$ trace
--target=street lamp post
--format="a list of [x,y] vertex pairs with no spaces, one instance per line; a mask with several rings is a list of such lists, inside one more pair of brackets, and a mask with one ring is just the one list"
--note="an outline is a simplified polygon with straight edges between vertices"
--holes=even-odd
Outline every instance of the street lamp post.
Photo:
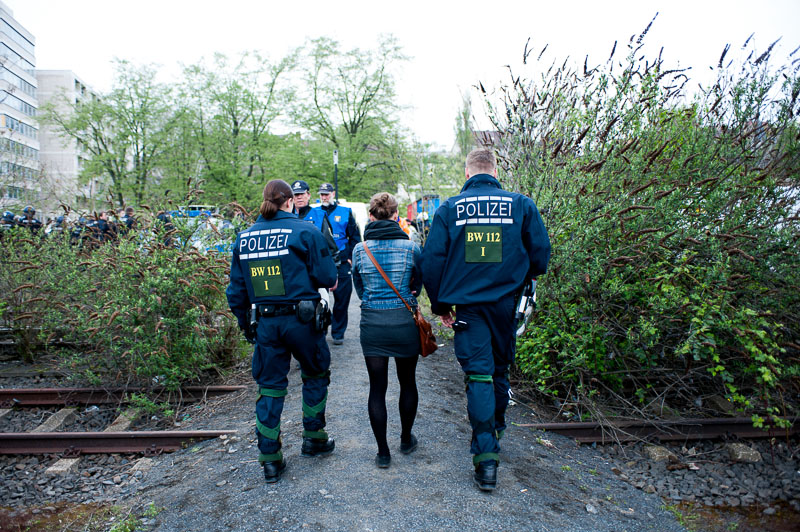
[[334,176],[335,198],[337,202],[338,200],[338,150],[333,150],[334,170]]

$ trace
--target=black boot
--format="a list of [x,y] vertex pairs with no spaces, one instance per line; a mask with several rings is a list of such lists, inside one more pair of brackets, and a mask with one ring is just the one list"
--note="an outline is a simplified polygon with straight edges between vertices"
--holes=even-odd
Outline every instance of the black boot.
[[282,458],[281,460],[266,462],[263,465],[265,479],[267,483],[276,483],[280,478],[283,472],[286,468],[286,461]]
[[335,440],[329,437],[327,440],[304,437],[301,450],[301,455],[306,457],[321,456],[325,456],[331,453],[335,447]]
[[475,467],[474,480],[479,489],[483,491],[492,491],[496,488],[497,478],[497,470],[498,462],[495,460],[486,460],[481,462]]

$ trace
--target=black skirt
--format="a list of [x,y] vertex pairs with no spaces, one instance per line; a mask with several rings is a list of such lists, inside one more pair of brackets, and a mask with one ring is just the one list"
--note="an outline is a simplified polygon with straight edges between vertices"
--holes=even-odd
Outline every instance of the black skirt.
[[366,309],[361,309],[360,340],[364,356],[393,357],[399,357],[404,358],[418,356],[420,352],[420,343],[418,329],[411,314],[406,307],[399,309],[388,309],[384,310]]

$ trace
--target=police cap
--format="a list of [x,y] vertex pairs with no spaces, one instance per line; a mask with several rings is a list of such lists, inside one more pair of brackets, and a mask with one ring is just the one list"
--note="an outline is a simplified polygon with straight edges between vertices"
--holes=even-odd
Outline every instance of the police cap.
[[298,180],[293,182],[291,186],[293,194],[300,194],[306,192],[310,190],[308,183],[302,180]]
[[328,183],[323,183],[319,188],[319,193],[325,193],[329,194],[334,192],[334,188],[332,184]]

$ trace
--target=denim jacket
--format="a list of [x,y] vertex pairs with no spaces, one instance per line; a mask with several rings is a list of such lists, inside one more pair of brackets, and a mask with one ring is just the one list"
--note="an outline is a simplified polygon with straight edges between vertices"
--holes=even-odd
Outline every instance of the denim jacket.
[[[421,254],[419,245],[409,240],[394,239],[390,240],[366,240],[367,245],[386,274],[403,297],[413,309],[418,302],[411,292],[419,293],[422,287],[422,280],[418,265]],[[382,277],[363,248],[363,244],[359,242],[354,249],[352,257],[352,274],[354,287],[361,301],[361,309],[388,309],[405,308],[404,304]]]

